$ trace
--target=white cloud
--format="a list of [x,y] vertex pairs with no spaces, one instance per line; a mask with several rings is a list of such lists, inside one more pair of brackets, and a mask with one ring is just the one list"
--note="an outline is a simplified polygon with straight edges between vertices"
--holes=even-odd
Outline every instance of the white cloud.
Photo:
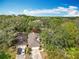
[[41,9],[43,10],[40,9],[38,10],[24,10],[24,12],[23,13],[32,15],[35,14],[49,14],[54,13],[52,14],[56,13],[60,13],[55,11],[57,11],[57,9]]
[[[75,6],[70,6],[67,8],[63,7],[59,7],[51,9],[44,9],[32,10],[24,10],[23,13],[27,15],[33,15],[46,14],[50,14],[54,15],[55,14],[58,16],[62,15],[63,16],[79,16],[79,11],[77,9],[79,8]],[[64,13],[64,15],[61,14]],[[59,15],[57,15],[57,14],[58,14]]]
[[77,9],[79,8],[74,6],[69,6],[69,8],[67,12],[68,13],[67,16],[79,16],[79,11]]
[[69,6],[69,9],[77,9],[79,7],[73,6]]
[[62,11],[60,10],[65,11],[65,8],[63,7],[57,7],[59,8],[49,9],[44,9],[32,10],[24,10],[23,13],[26,14],[32,15],[39,14],[58,14]]
[[55,16],[53,15],[58,16],[79,16],[79,14],[78,7],[74,6],[62,7],[60,5],[60,7],[49,9],[42,9],[30,10],[26,9],[22,11],[18,12],[15,12],[9,11],[5,14],[16,14],[14,15],[23,14],[35,16],[38,15],[39,16],[40,15],[44,16],[45,15],[49,15],[53,16],[51,15]]
[[66,15],[71,16],[79,16],[79,11],[77,10],[68,10],[68,14]]

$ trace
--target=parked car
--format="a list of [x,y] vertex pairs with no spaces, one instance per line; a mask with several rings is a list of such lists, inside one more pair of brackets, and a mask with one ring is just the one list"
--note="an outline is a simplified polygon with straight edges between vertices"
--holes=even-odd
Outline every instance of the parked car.
[[22,48],[18,48],[17,53],[19,56],[22,52]]

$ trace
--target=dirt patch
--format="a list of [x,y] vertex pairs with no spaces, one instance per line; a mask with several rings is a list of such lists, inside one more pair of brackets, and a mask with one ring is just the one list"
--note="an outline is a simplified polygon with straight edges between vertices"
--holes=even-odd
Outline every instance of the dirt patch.
[[46,52],[42,52],[41,51],[42,59],[48,59],[48,54]]

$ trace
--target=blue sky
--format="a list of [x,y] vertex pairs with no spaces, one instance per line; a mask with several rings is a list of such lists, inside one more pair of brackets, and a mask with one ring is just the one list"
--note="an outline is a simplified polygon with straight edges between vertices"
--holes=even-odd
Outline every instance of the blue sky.
[[0,0],[0,14],[8,14],[6,15],[10,14],[14,14],[18,15],[19,14],[23,14],[35,16],[79,16],[79,10],[78,12],[79,8],[79,0]]

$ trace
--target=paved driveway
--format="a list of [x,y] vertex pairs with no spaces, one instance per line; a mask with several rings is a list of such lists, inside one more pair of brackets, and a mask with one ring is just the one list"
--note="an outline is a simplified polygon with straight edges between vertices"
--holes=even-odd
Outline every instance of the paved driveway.
[[35,47],[34,49],[33,47],[31,54],[32,52],[32,59],[42,59],[42,57],[39,49]]
[[22,48],[22,51],[20,55],[16,54],[16,59],[25,59],[25,51],[26,45],[18,45],[17,48]]
[[25,55],[16,55],[16,59],[25,59]]

